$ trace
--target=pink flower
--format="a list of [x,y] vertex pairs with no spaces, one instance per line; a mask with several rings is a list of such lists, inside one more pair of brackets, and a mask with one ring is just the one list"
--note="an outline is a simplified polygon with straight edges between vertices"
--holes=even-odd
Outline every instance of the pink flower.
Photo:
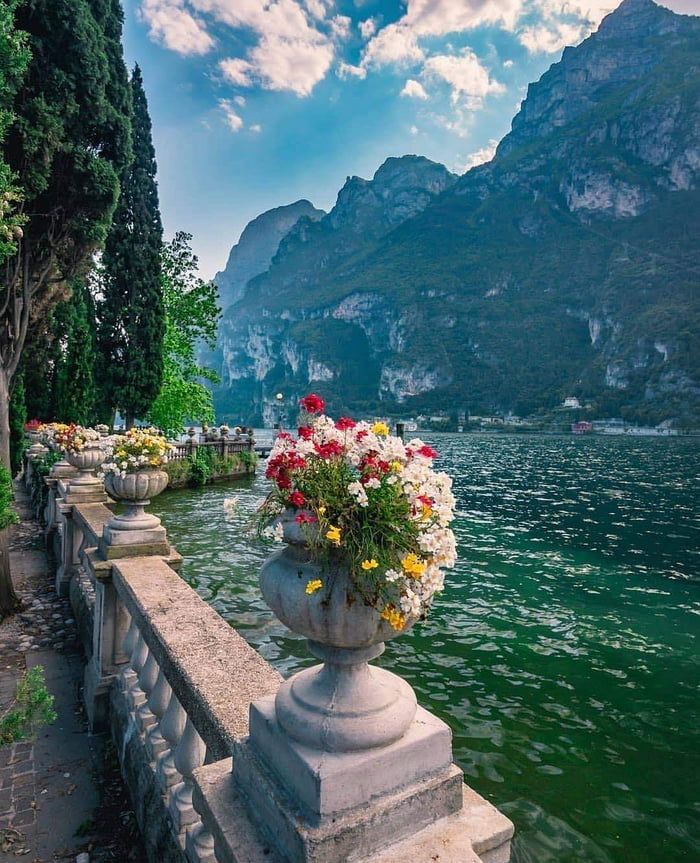
[[300,406],[306,411],[311,414],[322,413],[325,408],[325,401],[319,396],[313,393],[311,393],[300,400]]
[[306,502],[304,495],[300,491],[296,490],[289,496],[289,501],[294,507],[299,508],[303,506]]
[[337,430],[341,431],[345,431],[354,428],[356,425],[355,421],[348,417],[341,417],[336,421],[335,426]]

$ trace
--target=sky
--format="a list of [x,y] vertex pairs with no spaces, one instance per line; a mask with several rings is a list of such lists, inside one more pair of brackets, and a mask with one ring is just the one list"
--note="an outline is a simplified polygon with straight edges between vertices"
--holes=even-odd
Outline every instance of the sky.
[[[619,0],[123,0],[125,16],[124,40],[127,63],[141,66],[149,103],[158,162],[159,193],[166,237],[182,229],[192,234],[202,276],[208,279],[224,267],[230,250],[248,221],[266,210],[303,198],[328,211],[348,175],[370,178],[388,156],[422,154],[459,173],[490,158],[526,94],[527,86],[558,60],[564,46],[580,42]],[[685,14],[700,14],[700,0],[664,0],[663,4]]]

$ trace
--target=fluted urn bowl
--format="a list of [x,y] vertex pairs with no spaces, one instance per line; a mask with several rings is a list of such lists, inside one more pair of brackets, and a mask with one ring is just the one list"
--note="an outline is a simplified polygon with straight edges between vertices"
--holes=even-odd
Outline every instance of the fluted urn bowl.
[[167,487],[169,479],[168,475],[165,471],[154,469],[128,473],[124,476],[110,473],[105,475],[105,488],[109,496],[116,500],[120,501],[126,505],[126,511],[110,520],[109,527],[120,530],[141,530],[153,528],[160,525],[160,520],[156,517],[145,512],[144,508],[149,504],[151,499],[159,494]]
[[80,451],[76,452],[65,450],[65,457],[69,464],[78,469],[79,475],[71,482],[78,485],[95,483],[96,478],[94,474],[95,470],[101,466],[105,458],[105,452],[99,444],[95,443],[88,443]]
[[[275,703],[278,722],[291,737],[307,746],[326,751],[353,751],[387,745],[401,738],[415,717],[416,701],[414,692],[406,682],[392,673],[368,664],[384,652],[384,642],[402,634],[416,621],[409,621],[404,630],[396,631],[357,593],[347,562],[340,556],[322,564],[314,560],[300,530],[287,513],[280,518],[289,545],[271,555],[260,570],[260,585],[263,597],[276,616],[291,630],[306,637],[312,653],[325,663],[300,672],[285,682],[278,691]],[[323,586],[311,594],[306,593],[306,585],[318,578]]]

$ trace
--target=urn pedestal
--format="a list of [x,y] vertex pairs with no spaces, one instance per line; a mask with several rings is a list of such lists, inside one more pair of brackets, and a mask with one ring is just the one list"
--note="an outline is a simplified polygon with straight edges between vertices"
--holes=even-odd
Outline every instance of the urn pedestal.
[[[320,568],[287,527],[284,535],[294,543],[270,557],[261,570],[260,583],[265,600],[283,623],[309,639],[310,651],[324,663],[298,673],[282,684],[277,695],[251,704],[249,737],[234,743],[233,786],[249,817],[282,860],[288,863],[341,863],[373,860],[384,850],[440,823],[443,829],[458,818],[463,806],[463,773],[452,763],[451,732],[445,723],[417,705],[412,688],[398,676],[368,663],[383,652],[385,640],[399,635],[355,592],[348,570],[340,563]],[[307,583],[320,578],[324,587],[310,595],[305,590]],[[430,847],[439,852],[438,830]]]
[[82,503],[107,502],[103,481],[97,477],[95,473],[105,460],[105,452],[98,443],[90,443],[85,445],[83,449],[77,452],[65,451],[65,458],[68,464],[78,472],[69,478],[67,493],[64,499],[66,503]]
[[145,470],[134,473],[128,473],[124,476],[109,473],[105,477],[105,487],[109,496],[125,505],[126,509],[122,514],[116,515],[103,527],[102,548],[105,556],[110,557],[109,548],[130,546],[138,547],[138,554],[167,554],[169,550],[165,528],[161,524],[160,519],[144,510],[151,499],[159,494],[167,487],[169,479],[167,472],[159,470]]

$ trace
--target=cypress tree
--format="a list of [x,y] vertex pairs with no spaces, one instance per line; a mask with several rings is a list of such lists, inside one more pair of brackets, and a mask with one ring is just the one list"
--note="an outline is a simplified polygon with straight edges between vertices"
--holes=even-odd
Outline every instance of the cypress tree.
[[95,394],[95,383],[94,368],[95,360],[94,319],[89,318],[92,305],[92,298],[83,282],[79,281],[74,284],[71,299],[65,304],[66,336],[61,358],[57,368],[55,393],[56,405],[54,413],[61,421],[89,425],[94,418]]
[[150,118],[140,69],[136,65],[131,82],[132,102],[133,160],[123,175],[120,199],[108,237],[103,258],[104,273],[103,298],[99,305],[99,335],[101,402],[112,412],[116,407],[121,411],[129,428],[136,417],[145,417],[160,390],[163,374],[163,342],[165,330],[165,317],[161,281],[162,227],[158,201],[155,152],[152,141]]
[[122,12],[118,0],[24,0],[15,11],[15,27],[24,32],[30,59],[26,75],[17,91],[11,109],[14,116],[5,141],[4,153],[24,202],[22,234],[17,233],[16,252],[10,254],[3,270],[3,294],[6,298],[0,317],[0,459],[9,466],[9,399],[12,379],[18,369],[30,325],[41,327],[66,283],[86,268],[104,241],[118,197],[120,175],[131,156],[128,78],[121,51]]

